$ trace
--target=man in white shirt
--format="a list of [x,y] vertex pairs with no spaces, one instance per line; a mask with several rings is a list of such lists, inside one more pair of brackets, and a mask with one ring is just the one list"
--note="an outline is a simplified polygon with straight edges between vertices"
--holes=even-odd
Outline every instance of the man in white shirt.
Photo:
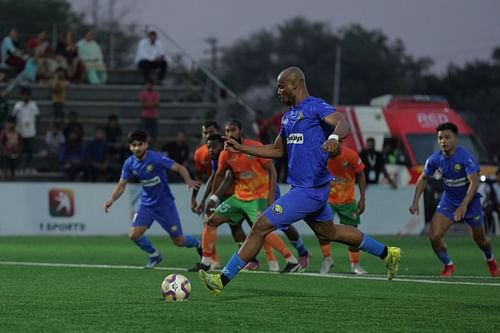
[[139,41],[135,58],[135,62],[143,74],[145,82],[151,79],[150,76],[150,72],[155,69],[159,68],[158,77],[158,82],[160,85],[165,76],[167,68],[167,63],[165,59],[165,50],[160,41],[157,40],[157,33],[154,31],[150,31],[147,36]]
[[36,119],[40,112],[36,103],[31,98],[31,88],[27,87],[23,87],[20,92],[21,100],[16,103],[11,114],[16,117],[16,129],[21,135],[23,139],[23,154],[26,155],[25,166],[28,173],[34,173],[35,171],[32,167],[32,161],[35,147],[36,129]]

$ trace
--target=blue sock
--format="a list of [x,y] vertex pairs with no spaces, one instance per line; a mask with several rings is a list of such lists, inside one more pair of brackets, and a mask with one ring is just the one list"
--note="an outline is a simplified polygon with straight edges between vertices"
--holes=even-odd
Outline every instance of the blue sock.
[[451,258],[448,256],[448,252],[445,250],[446,251],[436,252],[436,254],[437,256],[441,262],[445,265],[450,265],[452,262]]
[[298,252],[298,255],[302,257],[308,255],[308,251],[304,244],[303,240],[299,237],[300,238],[296,241],[291,241],[292,245],[295,247]]
[[483,250],[484,254],[486,260],[489,261],[493,259],[493,253],[491,249],[487,250]]
[[222,270],[222,274],[229,280],[233,279],[237,274],[247,263],[240,258],[237,253],[238,252],[235,252]]
[[142,236],[142,237],[136,240],[133,240],[134,243],[139,247],[146,252],[150,254],[154,253],[156,250],[151,242],[146,236]]
[[185,247],[191,248],[193,247],[197,247],[197,248],[201,246],[201,243],[199,239],[193,236],[187,235],[185,235],[184,238],[184,242],[182,246]]
[[380,257],[386,247],[385,245],[378,241],[365,234],[364,233],[363,238],[363,239],[359,247],[363,251],[371,254]]

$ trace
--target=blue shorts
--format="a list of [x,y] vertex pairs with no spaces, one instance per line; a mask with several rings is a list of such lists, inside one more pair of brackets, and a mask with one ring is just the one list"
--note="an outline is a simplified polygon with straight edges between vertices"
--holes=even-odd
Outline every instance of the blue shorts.
[[152,207],[140,206],[133,218],[132,223],[132,227],[146,226],[148,229],[154,221],[158,222],[163,229],[174,239],[183,235],[182,227],[177,209],[174,201],[169,201],[158,206]]
[[[475,228],[479,227],[484,223],[483,212],[481,206],[480,198],[478,197],[472,200],[468,207],[463,221],[467,223],[470,227]],[[450,220],[454,222],[454,218],[453,214],[459,205],[452,203],[448,200],[446,198],[442,198],[439,203],[437,207],[436,211],[443,215]]]
[[292,187],[289,192],[280,197],[274,204],[266,209],[263,214],[271,223],[276,229],[286,230],[293,223],[302,219],[306,221],[332,221],[333,217],[332,211],[328,203],[328,197],[331,184],[327,183],[319,187],[310,188]]

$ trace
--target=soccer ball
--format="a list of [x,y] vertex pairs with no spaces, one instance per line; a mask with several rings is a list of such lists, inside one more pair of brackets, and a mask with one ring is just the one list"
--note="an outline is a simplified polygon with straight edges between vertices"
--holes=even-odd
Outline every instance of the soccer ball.
[[171,302],[188,300],[191,292],[191,284],[189,280],[185,276],[178,274],[171,274],[166,276],[161,285],[161,291],[164,299]]

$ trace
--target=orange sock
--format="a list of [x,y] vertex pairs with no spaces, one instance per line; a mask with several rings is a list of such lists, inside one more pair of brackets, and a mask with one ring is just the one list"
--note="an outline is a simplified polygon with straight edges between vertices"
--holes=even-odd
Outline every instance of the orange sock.
[[352,264],[356,264],[359,263],[360,259],[360,252],[358,251],[354,252],[352,251],[348,251],[348,255],[349,259]]
[[326,243],[322,244],[320,242],[320,247],[323,257],[330,257],[331,255],[331,245],[330,243]]
[[214,253],[215,245],[217,237],[217,227],[211,226],[205,223],[204,228],[202,234],[202,253],[203,257],[211,257]]
[[268,262],[271,261],[276,261],[276,258],[272,250],[272,246],[266,241],[264,241],[263,248]]
[[276,250],[286,259],[292,256],[291,252],[289,250],[283,241],[279,236],[274,233],[270,233],[265,237],[265,242],[267,242]]

